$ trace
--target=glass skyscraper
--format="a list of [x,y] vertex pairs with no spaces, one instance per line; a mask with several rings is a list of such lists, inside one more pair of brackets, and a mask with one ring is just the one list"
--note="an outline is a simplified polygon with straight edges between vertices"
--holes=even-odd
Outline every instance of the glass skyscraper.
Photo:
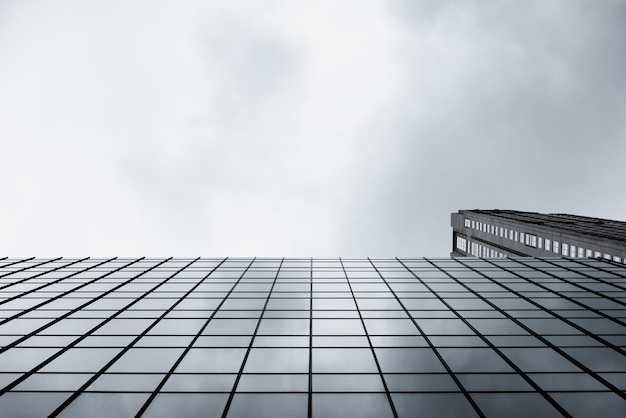
[[602,259],[520,258],[277,259],[262,258],[134,259],[0,259],[0,417],[7,417],[364,417],[489,417],[626,416],[626,266]]

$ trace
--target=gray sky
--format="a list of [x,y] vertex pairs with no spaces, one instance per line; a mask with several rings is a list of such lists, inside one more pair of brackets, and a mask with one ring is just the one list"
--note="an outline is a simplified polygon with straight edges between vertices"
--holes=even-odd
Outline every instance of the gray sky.
[[0,0],[0,253],[8,255],[365,256],[446,256],[451,248],[450,212],[460,209],[491,208],[570,213],[626,220],[626,0],[424,1],[226,1],[184,0],[168,1]]

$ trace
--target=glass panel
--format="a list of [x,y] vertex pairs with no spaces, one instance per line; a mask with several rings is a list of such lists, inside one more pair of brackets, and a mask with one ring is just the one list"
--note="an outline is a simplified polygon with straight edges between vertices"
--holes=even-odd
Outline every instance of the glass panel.
[[263,375],[249,375],[243,374],[240,380],[237,388],[237,392],[308,392],[308,387],[309,375],[287,375],[275,374],[271,375],[267,374]]
[[198,373],[209,372],[216,372],[221,373],[238,372],[240,368],[246,349],[228,348],[192,348],[185,356],[182,361],[176,369],[177,373],[194,372]]
[[148,408],[143,416],[147,418],[166,418],[177,417],[200,418],[220,418],[228,398],[228,394],[168,394],[160,393]]
[[390,392],[438,392],[459,391],[459,388],[452,378],[447,374],[385,374],[385,380]]
[[610,392],[598,393],[555,393],[550,395],[570,413],[575,416],[588,417],[594,416],[622,418],[626,409],[626,401],[614,393]]
[[364,334],[363,326],[360,320],[354,319],[313,319],[313,335],[360,335]]
[[42,417],[47,416],[53,412],[63,401],[70,396],[70,393],[33,393],[25,392],[21,393],[9,392],[0,396],[0,410],[3,417],[22,417],[26,418],[35,417]]
[[415,373],[424,372],[446,372],[444,367],[430,348],[416,348],[412,349],[402,348],[376,348],[375,351],[381,368],[383,373],[398,372],[417,372]]
[[86,389],[87,392],[97,391],[118,392],[152,392],[157,386],[164,376],[160,374],[103,374]]
[[263,319],[260,324],[257,334],[262,335],[309,335],[309,319]]
[[229,411],[227,417],[235,418],[242,417],[269,418],[277,418],[281,417],[288,418],[306,418],[308,414],[308,395],[302,394],[245,394],[237,393],[234,397]]
[[27,372],[60,350],[58,349],[46,348],[12,348],[0,354],[0,372]]
[[514,370],[493,350],[489,348],[474,348],[467,347],[463,348],[441,348],[437,350],[442,356],[452,371],[457,373],[480,372],[513,372]]
[[466,390],[471,392],[476,391],[502,392],[521,391],[529,391],[534,392],[535,390],[522,376],[515,374],[458,374],[457,376],[460,381]]
[[313,391],[318,392],[384,392],[384,387],[379,374],[359,374],[355,375],[345,374],[330,374],[328,375],[313,375]]
[[581,371],[575,365],[550,348],[526,348],[522,349],[514,348],[501,348],[502,352],[514,362],[522,371],[529,372],[540,372]]
[[120,349],[106,348],[72,348],[42,368],[41,372],[97,372],[120,352]]
[[394,417],[391,408],[385,394],[374,394],[313,394],[312,404],[313,417],[335,417],[339,418],[343,417],[347,418],[356,417],[370,417],[375,418]]
[[183,353],[183,348],[131,348],[119,359],[110,367],[109,372],[137,373],[160,372],[164,373],[168,372],[178,358]]
[[14,390],[21,391],[74,391],[81,387],[93,374],[59,374],[35,373],[14,388]]
[[353,372],[376,373],[377,369],[370,349],[356,349],[338,348],[334,349],[322,348],[314,348],[312,353],[313,359],[313,363],[312,368],[313,372],[322,373],[346,373]]
[[411,320],[407,319],[368,319],[364,320],[367,330],[370,335],[389,335],[393,334],[416,335],[420,335],[420,333]]
[[231,392],[236,378],[236,374],[172,374],[166,382],[161,391],[164,392]]
[[[430,418],[451,417],[477,417],[478,415],[469,402],[462,394],[452,393],[429,393],[425,394],[421,393],[414,394],[392,393],[392,398],[399,417],[426,417]],[[493,415],[496,416],[505,416],[503,415]]]
[[534,393],[483,393],[471,395],[477,403],[486,416],[520,418],[526,418],[530,416],[541,417],[562,417],[562,415],[545,400],[540,394]]
[[148,394],[118,393],[83,393],[66,408],[61,413],[58,417],[84,417],[93,416],[96,411],[100,413],[105,412],[107,416],[114,417],[123,417],[134,416],[139,409],[149,396]]
[[288,348],[252,348],[250,351],[243,373],[299,373],[308,372],[308,360],[309,356],[308,349]]

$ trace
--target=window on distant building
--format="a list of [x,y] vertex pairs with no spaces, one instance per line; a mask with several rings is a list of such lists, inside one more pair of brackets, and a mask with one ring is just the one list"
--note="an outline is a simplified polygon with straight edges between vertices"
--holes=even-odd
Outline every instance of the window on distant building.
[[559,242],[557,241],[553,241],[553,252],[558,254],[559,252]]
[[569,254],[569,248],[568,244],[564,243],[562,245],[562,250],[561,254],[565,256],[568,256]]
[[536,249],[537,245],[537,236],[535,235],[529,234],[525,234],[525,244],[528,246],[535,247]]
[[457,248],[463,251],[463,252],[467,252],[467,241],[464,237],[458,236],[456,238],[456,244]]
[[587,259],[588,258],[592,258],[593,254],[592,250],[591,249],[587,249],[585,250],[586,254]]
[[543,239],[541,237],[537,237],[537,248],[542,249]]
[[584,257],[584,248],[578,247],[578,257],[580,258]]
[[525,234],[521,232],[520,231],[519,237],[519,241],[520,243],[524,243],[525,238]]
[[545,239],[545,249],[546,251],[550,251],[551,247],[551,240],[549,239]]
[[575,256],[576,258],[576,246],[572,245],[570,247],[570,257],[574,258]]

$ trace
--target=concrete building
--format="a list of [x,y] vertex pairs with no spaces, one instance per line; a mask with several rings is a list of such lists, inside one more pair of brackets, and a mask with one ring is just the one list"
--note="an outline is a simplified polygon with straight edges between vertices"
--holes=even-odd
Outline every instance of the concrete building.
[[575,258],[603,258],[619,263],[626,263],[626,222],[565,214],[545,214],[507,210],[479,210],[462,210],[451,215],[451,224],[453,231],[453,243],[452,256],[496,257],[517,256],[529,256],[548,257],[561,256]]
[[626,405],[626,266],[599,259],[531,258],[483,259],[472,258],[322,259],[193,258],[84,259],[0,258],[0,417],[283,417],[547,417],[576,416],[623,417]]

